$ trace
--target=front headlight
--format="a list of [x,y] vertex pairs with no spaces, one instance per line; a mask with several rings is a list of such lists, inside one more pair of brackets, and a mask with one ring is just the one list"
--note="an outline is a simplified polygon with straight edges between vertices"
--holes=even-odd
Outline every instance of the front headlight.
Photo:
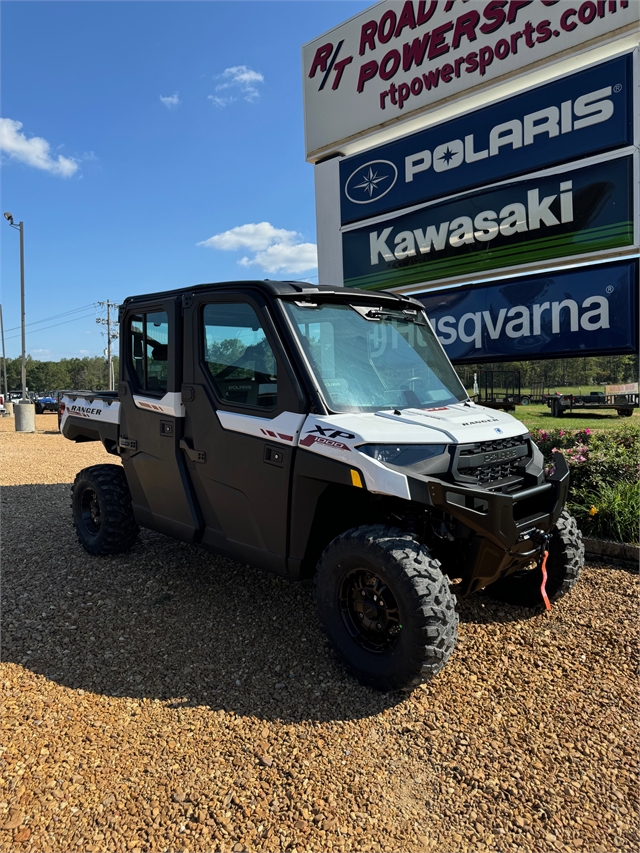
[[446,445],[403,445],[391,444],[387,445],[375,444],[357,446],[357,450],[384,464],[390,464],[402,467],[411,467],[434,457],[442,455],[446,450]]

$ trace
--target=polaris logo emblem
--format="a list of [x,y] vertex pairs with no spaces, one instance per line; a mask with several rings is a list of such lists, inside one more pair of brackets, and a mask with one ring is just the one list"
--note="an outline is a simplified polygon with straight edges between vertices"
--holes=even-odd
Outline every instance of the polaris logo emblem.
[[494,430],[495,432],[500,434],[502,433],[502,429],[500,428],[494,428]]
[[345,184],[345,194],[350,201],[356,204],[367,204],[383,197],[392,189],[398,179],[398,170],[393,162],[386,160],[376,160],[363,164],[350,175]]

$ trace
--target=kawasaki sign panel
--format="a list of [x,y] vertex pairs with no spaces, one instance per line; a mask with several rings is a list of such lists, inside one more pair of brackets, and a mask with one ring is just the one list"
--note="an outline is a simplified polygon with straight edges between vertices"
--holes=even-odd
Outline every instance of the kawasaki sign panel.
[[640,3],[634,0],[472,0],[463,3],[456,0],[387,0],[366,10],[303,47],[306,151],[308,159],[313,161],[336,151],[341,143],[409,116],[422,113],[445,100],[523,72],[526,68],[549,61],[556,56],[639,31]]
[[451,360],[458,363],[543,358],[597,354],[632,353],[638,349],[637,329],[639,261],[630,260],[509,279],[481,286],[459,288],[414,296],[422,302],[432,325]]
[[369,289],[389,289],[461,275],[473,276],[478,272],[634,245],[633,222],[633,158],[629,155],[583,167],[505,184],[399,214],[394,217],[342,233],[345,286]]
[[507,99],[472,113],[343,160],[340,164],[341,220],[344,224],[518,175],[633,143],[633,103],[632,58],[630,54]]

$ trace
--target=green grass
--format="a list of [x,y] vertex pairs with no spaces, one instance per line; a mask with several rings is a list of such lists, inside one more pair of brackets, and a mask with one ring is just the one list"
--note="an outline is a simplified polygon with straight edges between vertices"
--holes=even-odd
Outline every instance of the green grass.
[[600,412],[588,410],[578,412],[574,409],[573,415],[567,414],[559,418],[552,417],[550,409],[545,405],[530,405],[526,407],[518,405],[513,415],[530,429],[536,428],[549,430],[562,428],[570,430],[587,428],[592,429],[610,429],[618,427],[624,424],[632,424],[640,430],[640,410],[635,409],[632,418],[619,417],[615,409],[607,410]]

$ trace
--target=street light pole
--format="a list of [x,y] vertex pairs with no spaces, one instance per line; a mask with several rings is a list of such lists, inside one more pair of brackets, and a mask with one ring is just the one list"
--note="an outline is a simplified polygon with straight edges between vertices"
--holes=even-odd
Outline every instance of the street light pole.
[[25,319],[26,315],[25,304],[24,271],[24,224],[22,220],[16,225],[11,213],[5,212],[3,217],[9,222],[10,226],[19,230],[20,236],[20,273],[21,295],[21,330],[22,352],[21,377],[22,385],[22,402],[28,402],[27,394],[26,375],[26,338]]
[[26,322],[24,276],[24,224],[21,220],[16,226],[11,212],[5,212],[4,216],[11,226],[20,231],[20,274],[21,296],[21,323],[22,357],[21,377],[22,381],[22,398],[15,410],[16,419],[15,424],[16,431],[23,432],[35,432],[35,406],[27,399],[26,370]]
[[21,374],[22,386],[22,400],[27,402],[26,365],[26,324],[25,320],[26,316],[25,303],[24,272],[24,224],[22,220],[19,224],[20,242],[20,271],[21,293],[21,332],[22,354]]

